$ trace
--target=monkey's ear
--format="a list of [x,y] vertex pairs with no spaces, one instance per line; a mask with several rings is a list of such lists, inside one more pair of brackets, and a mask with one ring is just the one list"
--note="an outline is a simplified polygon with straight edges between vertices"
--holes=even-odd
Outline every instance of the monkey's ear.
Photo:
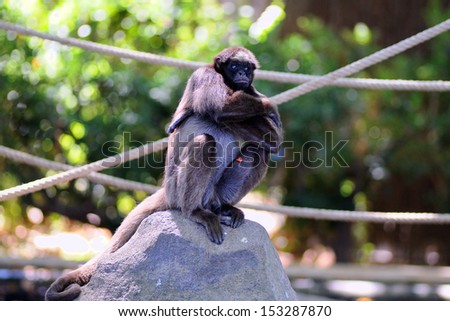
[[259,69],[260,67],[259,61],[253,56],[253,62],[252,64],[254,69]]
[[216,71],[220,71],[222,67],[223,61],[222,62],[222,57],[220,56],[216,56],[214,59],[214,67]]

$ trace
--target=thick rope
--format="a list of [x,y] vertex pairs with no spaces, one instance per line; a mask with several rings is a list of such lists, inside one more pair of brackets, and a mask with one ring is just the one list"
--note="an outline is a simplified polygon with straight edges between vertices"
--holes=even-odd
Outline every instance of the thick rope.
[[305,218],[310,219],[339,221],[360,222],[384,223],[388,222],[408,224],[450,224],[450,214],[401,212],[379,212],[357,211],[334,210],[284,206],[262,204],[264,205],[249,204],[239,203],[238,206],[245,208],[284,214],[290,217]]
[[[49,160],[35,156],[0,145],[0,155],[11,160],[36,167],[40,167],[57,171],[68,171],[77,167]],[[155,193],[159,188],[159,187],[152,185],[129,180],[120,178],[98,173],[91,173],[86,176],[90,181],[104,185],[112,186],[124,190],[132,190],[130,191],[139,190],[144,191],[150,194]]]
[[316,79],[272,97],[270,98],[274,103],[279,104],[283,103],[332,83],[337,79],[351,75],[400,53],[432,38],[450,29],[450,19],[428,29],[377,52],[336,70]]
[[77,47],[90,51],[102,54],[115,56],[120,58],[131,59],[151,64],[164,65],[175,67],[191,69],[196,69],[206,64],[201,63],[186,61],[180,59],[165,57],[149,53],[145,53],[133,50],[125,49],[78,39],[68,37],[64,38],[53,35],[40,32],[15,24],[0,20],[0,27],[1,29],[13,31],[25,35],[32,36],[57,42],[65,45]]
[[11,188],[1,191],[0,192],[0,201],[4,201],[8,199],[25,195],[34,192],[65,182],[78,178],[86,176],[90,173],[100,171],[109,168],[117,166],[125,162],[133,160],[153,152],[160,151],[167,147],[167,138],[164,138],[153,143],[147,144],[137,148],[97,161],[93,163],[71,169],[65,172],[60,173]]
[[[90,51],[122,58],[132,59],[147,63],[189,69],[196,69],[205,65],[205,63],[187,61],[179,59],[161,56],[149,53],[145,53],[133,50],[118,48],[113,46],[101,44],[74,38],[64,38],[49,34],[40,32],[15,24],[0,20],[0,29],[7,30],[30,36],[34,36],[70,46],[75,46]],[[332,84],[333,86],[346,87],[363,88],[377,90],[403,90],[426,91],[450,91],[450,81],[423,81],[401,80],[387,80],[367,79],[353,78],[351,79],[338,79]],[[258,79],[287,83],[301,84],[316,79],[321,77],[302,74],[291,74],[291,73],[257,70],[255,77]]]
[[[410,80],[394,79],[390,80],[358,78],[340,78],[333,82],[331,86],[362,89],[379,90],[413,91],[441,92],[450,91],[450,81],[444,81],[440,80],[434,81],[424,81]],[[303,84],[309,81],[319,79],[321,76],[280,72],[260,70],[256,70],[255,78],[273,81],[283,83]]]

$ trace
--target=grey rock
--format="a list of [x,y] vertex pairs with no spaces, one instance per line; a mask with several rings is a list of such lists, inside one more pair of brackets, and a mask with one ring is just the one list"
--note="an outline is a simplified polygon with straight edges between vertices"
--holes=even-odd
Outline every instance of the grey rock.
[[79,300],[257,300],[297,300],[296,295],[281,264],[278,256],[265,229],[257,223],[246,220],[237,230],[225,226],[225,241],[220,245],[213,244],[207,237],[203,227],[182,216],[177,211],[167,211],[153,214],[143,221],[134,236],[118,251],[102,259],[96,271],[87,285],[83,287]]

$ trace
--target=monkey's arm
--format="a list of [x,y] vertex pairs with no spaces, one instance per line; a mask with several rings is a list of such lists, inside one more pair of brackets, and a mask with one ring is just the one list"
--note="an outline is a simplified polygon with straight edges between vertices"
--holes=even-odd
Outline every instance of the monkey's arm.
[[178,106],[173,116],[171,124],[167,127],[167,133],[169,134],[173,133],[176,128],[180,126],[183,121],[194,113],[192,106],[194,87],[196,83],[194,73],[189,79],[188,81],[182,97]]
[[199,105],[200,100],[198,96],[204,96],[198,92],[197,97],[197,104],[193,104],[192,108],[187,108],[186,106],[187,100],[183,99],[182,100],[173,118],[172,122],[167,129],[167,133],[169,134],[173,133],[176,128],[180,126],[182,122],[195,113],[194,108],[197,109],[197,113],[202,115],[207,114],[218,123],[239,122],[253,118],[257,116],[269,116],[278,127],[281,127],[281,122],[275,107],[266,96],[259,97],[255,97],[241,91],[237,91],[231,96],[223,106],[215,105],[212,103],[202,110]]
[[173,117],[172,121],[167,130],[168,134],[172,133],[184,121],[195,113],[203,116],[207,115],[212,116],[215,112],[223,107],[228,96],[231,95],[230,89],[224,84],[222,76],[218,73],[210,66],[206,66],[196,70],[189,79],[181,100]]
[[189,109],[184,112],[184,113],[176,115],[174,115],[174,118],[169,126],[167,130],[167,133],[170,134],[174,132],[177,127],[186,119],[194,114],[194,111],[191,109]]
[[265,96],[258,93],[251,94],[241,91],[237,91],[229,98],[224,106],[214,114],[214,118],[218,123],[237,122],[241,122],[256,117],[269,117],[277,127],[281,128],[281,123],[276,106]]
[[232,130],[236,136],[249,144],[260,147],[269,153],[277,153],[283,138],[282,125],[277,106],[271,102],[269,98],[258,92],[252,85],[246,93],[240,92],[235,93],[229,103],[224,108],[224,124]]

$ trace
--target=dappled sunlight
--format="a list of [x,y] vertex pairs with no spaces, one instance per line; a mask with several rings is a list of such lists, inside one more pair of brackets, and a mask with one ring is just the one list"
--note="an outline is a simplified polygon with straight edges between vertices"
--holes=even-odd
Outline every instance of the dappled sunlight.
[[[271,237],[283,226],[287,216],[281,214],[262,211],[249,209],[245,208],[244,210],[245,218],[249,220],[254,221],[262,225],[266,230]],[[251,204],[276,204],[276,200],[267,197],[255,192],[247,194],[242,200],[242,203]]]
[[441,285],[437,287],[437,292],[442,298],[446,300],[450,300],[450,284],[445,284],[447,285]]
[[[89,224],[85,224],[69,220],[61,216],[54,215],[50,218],[44,218],[42,211],[34,207],[27,207],[27,214],[28,222],[18,225],[12,230],[3,228],[10,221],[4,216],[0,214],[0,237],[1,243],[0,250],[1,256],[32,259],[37,257],[50,256],[58,256],[67,260],[87,260],[104,249],[107,245],[111,237],[111,232],[107,229],[103,228],[99,228]],[[90,212],[90,217],[97,216]]]
[[336,256],[334,251],[329,247],[324,246],[320,244],[315,244],[314,246],[308,249],[304,252],[300,261],[301,264],[314,266],[318,268],[326,268],[331,266],[336,263]]
[[34,238],[33,242],[37,249],[42,250],[58,250],[60,253],[62,258],[74,260],[72,259],[85,258],[91,256],[103,250],[107,245],[109,238],[104,235],[100,235],[90,239],[88,239],[78,234],[64,232],[53,235],[39,235]]
[[285,12],[284,12],[283,8],[278,5],[269,5],[264,11],[258,19],[250,26],[249,31],[249,36],[258,42],[262,41],[266,39],[268,34],[274,29],[285,16]]
[[337,294],[345,296],[354,297],[369,297],[380,296],[384,293],[386,289],[386,285],[381,283],[362,281],[352,281],[348,280],[344,281],[338,280],[333,281],[326,282],[326,287],[331,291]]

